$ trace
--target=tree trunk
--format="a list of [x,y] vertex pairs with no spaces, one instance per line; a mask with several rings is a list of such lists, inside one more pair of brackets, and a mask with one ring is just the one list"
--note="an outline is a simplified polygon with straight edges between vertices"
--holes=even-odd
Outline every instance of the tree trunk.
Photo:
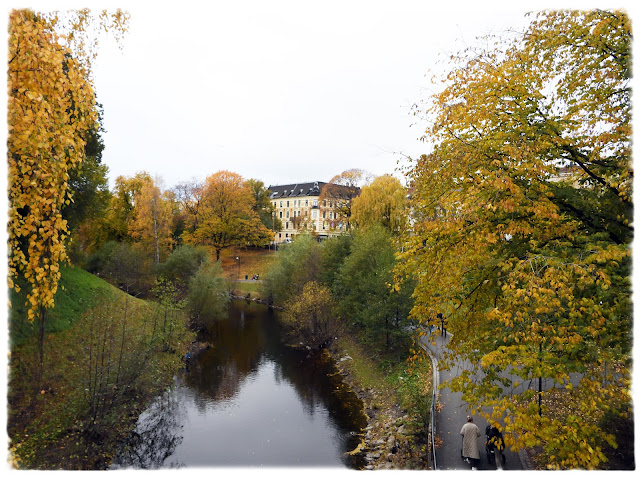
[[38,316],[40,324],[39,327],[39,363],[37,375],[37,385],[38,387],[37,392],[41,392],[43,388],[44,364],[44,345],[45,335],[46,315],[47,311],[44,307],[40,307]]
[[153,220],[154,226],[154,233],[155,253],[154,257],[155,265],[159,265],[159,243],[157,227],[157,222],[155,208],[154,211],[154,216]]

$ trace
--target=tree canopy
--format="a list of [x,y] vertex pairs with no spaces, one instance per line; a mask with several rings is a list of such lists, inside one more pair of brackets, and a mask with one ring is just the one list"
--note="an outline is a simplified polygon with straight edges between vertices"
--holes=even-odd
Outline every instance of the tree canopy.
[[193,228],[193,233],[187,232],[186,237],[188,242],[208,245],[214,248],[216,252],[216,259],[219,260],[222,249],[235,245],[267,243],[272,234],[262,223],[257,213],[254,209],[255,201],[251,189],[245,180],[238,174],[227,171],[221,171],[207,177],[200,194],[197,226]]
[[359,196],[352,200],[352,220],[360,229],[376,224],[380,224],[396,235],[402,233],[406,227],[408,219],[407,212],[408,203],[406,190],[398,179],[390,175],[384,175],[374,179],[369,185],[363,187]]
[[[412,273],[416,278],[414,317],[427,325],[443,312],[454,335],[450,343],[453,360],[467,360],[469,366],[451,386],[464,392],[463,399],[478,407],[493,407],[490,420],[504,423],[507,444],[517,448],[544,443],[550,468],[594,468],[605,460],[602,449],[606,443],[615,444],[614,437],[596,424],[607,413],[621,414],[629,400],[630,308],[630,255],[633,171],[630,162],[630,62],[631,30],[629,18],[619,11],[557,11],[540,13],[522,35],[503,39],[491,50],[468,49],[457,56],[440,92],[429,99],[425,112],[430,124],[423,138],[434,145],[433,152],[416,160],[408,174],[413,188],[411,208],[415,223],[404,237],[403,267],[397,278]],[[545,394],[515,387],[543,377],[566,397],[567,417],[560,419],[546,415]],[[582,379],[575,388],[568,376],[576,372]],[[603,377],[615,367],[616,375]]]

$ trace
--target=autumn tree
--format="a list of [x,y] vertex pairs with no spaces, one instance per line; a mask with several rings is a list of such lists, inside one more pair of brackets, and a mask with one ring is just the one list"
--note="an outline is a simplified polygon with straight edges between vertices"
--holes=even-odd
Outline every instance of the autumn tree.
[[179,206],[180,214],[184,223],[184,231],[188,233],[193,233],[198,226],[201,219],[202,211],[201,207],[202,203],[203,186],[202,182],[195,178],[188,181],[181,182],[176,185],[173,190],[175,200]]
[[320,204],[330,204],[330,210],[335,212],[337,217],[337,221],[345,224],[347,229],[349,228],[351,219],[351,206],[353,199],[359,195],[361,187],[368,183],[371,179],[371,174],[361,169],[349,169],[333,177],[328,183],[323,186],[318,200]]
[[369,185],[363,187],[359,196],[352,200],[352,220],[355,225],[362,228],[376,224],[382,225],[392,233],[396,235],[402,233],[407,225],[408,218],[407,213],[408,202],[407,197],[407,192],[398,179],[390,175],[384,175],[374,179]]
[[129,235],[135,240],[141,243],[145,250],[153,253],[154,264],[159,265],[162,254],[167,255],[173,242],[171,235],[172,210],[171,200],[161,188],[161,180],[154,181],[149,175],[140,175],[140,184],[139,189],[133,193],[133,211],[128,225]]
[[[418,279],[412,316],[427,325],[443,312],[454,335],[449,344],[451,355],[444,364],[466,365],[452,385],[474,407],[486,407],[491,421],[504,424],[506,444],[516,449],[542,444],[549,468],[597,468],[605,459],[603,448],[616,445],[615,436],[598,425],[605,415],[626,415],[630,408],[629,373],[631,321],[630,308],[630,252],[633,172],[630,163],[630,57],[631,34],[629,18],[623,13],[610,11],[558,11],[540,13],[521,36],[510,36],[490,50],[469,48],[456,57],[442,89],[429,100],[424,113],[431,122],[424,139],[432,143],[434,152],[417,159],[408,175],[413,189],[411,209],[414,223],[404,238],[403,266],[398,278],[411,275]],[[563,397],[563,412],[553,415],[544,398],[554,393]],[[543,382],[551,386],[548,390],[523,388],[523,384],[541,386]],[[570,373],[582,378],[576,386],[570,380]]]
[[274,232],[282,231],[282,221],[276,217],[275,207],[271,204],[270,197],[271,192],[267,189],[262,181],[254,179],[247,180],[247,184],[251,191],[254,199],[254,203],[252,207],[253,211],[258,215],[263,225]]
[[88,131],[96,128],[97,116],[95,97],[91,80],[91,66],[98,38],[89,35],[91,25],[113,29],[117,35],[126,30],[127,16],[120,11],[110,14],[103,12],[97,19],[87,10],[57,14],[44,14],[26,10],[13,10],[9,18],[8,78],[8,138],[7,147],[9,186],[9,287],[17,287],[16,280],[20,274],[27,282],[28,319],[32,322],[37,316],[40,324],[40,363],[42,367],[46,311],[54,306],[54,298],[60,277],[59,264],[66,258],[65,242],[68,232],[67,223],[62,216],[62,208],[70,202],[69,187],[70,171],[83,161]]
[[185,234],[186,241],[193,244],[201,244],[208,245],[214,248],[216,253],[216,260],[219,260],[221,251],[231,246],[251,244],[255,245],[270,241],[271,233],[262,223],[257,214],[253,209],[254,201],[251,190],[243,178],[238,174],[227,171],[221,171],[208,177],[205,182],[202,191],[200,220],[191,233]]
[[293,298],[287,305],[282,317],[283,323],[286,328],[286,339],[295,346],[305,345],[313,349],[323,348],[330,344],[335,337],[343,330],[341,321],[337,315],[335,303],[328,288],[314,281],[310,281],[305,284],[300,295]]
[[153,181],[147,172],[139,172],[133,177],[118,176],[115,181],[115,185],[113,189],[106,217],[104,218],[103,227],[106,231],[105,236],[108,240],[123,241],[133,241],[130,228],[135,216],[135,205],[136,197],[139,197],[144,184]]

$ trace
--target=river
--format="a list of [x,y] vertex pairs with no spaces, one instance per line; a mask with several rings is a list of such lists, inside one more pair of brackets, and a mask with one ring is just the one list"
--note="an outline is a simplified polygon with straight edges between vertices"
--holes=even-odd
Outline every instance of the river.
[[228,318],[212,321],[202,339],[214,346],[192,359],[188,368],[176,374],[174,387],[154,401],[140,417],[129,442],[121,449],[111,468],[228,467],[317,467],[362,468],[362,457],[344,454],[357,446],[366,424],[361,401],[344,384],[331,359],[326,355],[298,351],[283,345],[276,314],[263,305],[235,300],[230,304]]

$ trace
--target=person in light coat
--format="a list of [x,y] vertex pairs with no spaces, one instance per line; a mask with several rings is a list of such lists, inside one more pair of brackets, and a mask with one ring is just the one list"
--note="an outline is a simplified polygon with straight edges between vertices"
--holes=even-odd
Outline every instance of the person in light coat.
[[462,437],[462,455],[465,460],[472,465],[472,469],[476,469],[479,463],[480,457],[477,439],[480,437],[480,429],[473,423],[473,419],[471,416],[467,416],[467,421],[463,426],[460,433]]

